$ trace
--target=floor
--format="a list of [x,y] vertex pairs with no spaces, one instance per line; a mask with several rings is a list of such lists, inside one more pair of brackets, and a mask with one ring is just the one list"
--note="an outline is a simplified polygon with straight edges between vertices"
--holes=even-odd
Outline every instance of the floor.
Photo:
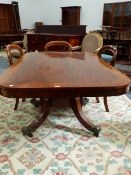
[[[116,68],[120,70],[124,73],[131,78],[131,63],[127,62],[129,63],[123,61],[122,62],[118,62],[116,65]],[[6,69],[10,66],[9,65],[6,53],[2,51],[1,53],[0,51],[0,74]],[[129,87],[129,92],[126,94],[129,99],[131,99],[131,83]]]
[[[124,61],[121,61],[117,62],[117,63],[115,67],[119,70],[125,74],[130,78],[131,78],[131,62]],[[126,95],[131,99],[131,82],[129,86],[129,91]]]
[[22,127],[29,124],[35,117],[38,113],[39,109],[30,104],[29,99],[22,103],[21,99],[17,111],[13,110],[15,99],[11,98],[0,97],[0,175],[131,175],[131,101],[124,95],[109,97],[108,101],[110,112],[106,112],[103,103],[103,98],[100,98],[101,103],[96,103],[96,98],[89,98],[89,103],[82,108],[86,116],[94,123],[102,127],[99,137],[95,137],[80,124],[70,108],[52,109],[48,117],[45,121],[33,134],[32,138],[27,137],[22,135],[21,130]]

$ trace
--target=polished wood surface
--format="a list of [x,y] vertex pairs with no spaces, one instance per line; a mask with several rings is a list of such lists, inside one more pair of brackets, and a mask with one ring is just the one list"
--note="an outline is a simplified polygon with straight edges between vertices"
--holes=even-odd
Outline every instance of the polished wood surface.
[[46,43],[50,41],[63,40],[68,42],[73,46],[80,45],[82,40],[86,33],[86,25],[43,25],[41,26],[37,26],[36,30],[34,34],[29,34],[27,35],[28,45],[28,49],[29,51],[33,51],[37,50],[39,51],[43,51],[43,49]]
[[0,83],[1,95],[8,97],[63,97],[92,96],[103,96],[118,95],[122,94],[126,92],[126,88],[130,81],[125,75],[118,71],[114,68],[98,58],[95,54],[80,52],[63,52],[65,53],[59,52],[43,52],[39,53],[31,52],[27,53],[21,57],[16,64],[7,69],[0,77]]
[[42,26],[38,26],[36,29],[36,33],[46,33],[50,34],[48,33],[53,34],[65,34],[80,35],[85,35],[86,31],[86,25],[40,25]]
[[32,132],[33,132],[44,122],[47,117],[49,113],[51,108],[56,104],[54,100],[58,100],[60,104],[64,104],[61,99],[68,100],[69,104],[71,107],[75,115],[82,125],[96,136],[100,136],[99,135],[101,129],[100,126],[94,125],[85,115],[82,109],[81,97],[86,96],[105,96],[120,95],[126,92],[127,87],[131,80],[111,66],[107,64],[99,58],[94,54],[86,52],[45,52],[41,53],[31,52],[25,54],[20,58],[16,64],[7,69],[0,77],[0,94],[6,97],[14,98],[26,97],[33,98],[39,97],[40,99],[41,108],[39,113],[33,121],[29,125],[22,128],[22,134],[31,137],[33,136]]
[[33,34],[27,34],[28,46],[28,51],[33,51],[37,50],[40,51],[44,51],[44,47],[47,42],[52,41],[59,40],[63,40],[68,42],[73,46],[80,45],[82,40],[84,36],[83,34],[62,34],[46,33],[35,33]]

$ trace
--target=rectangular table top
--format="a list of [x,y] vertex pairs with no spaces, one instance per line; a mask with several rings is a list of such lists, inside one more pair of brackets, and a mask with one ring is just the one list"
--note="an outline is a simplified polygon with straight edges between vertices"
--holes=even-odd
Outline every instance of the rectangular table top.
[[94,54],[86,52],[31,52],[23,55],[17,62],[17,63],[8,68],[0,77],[0,94],[4,96],[11,97],[42,97],[40,96],[49,97],[61,97],[94,96],[101,96],[120,95],[126,92],[127,87],[130,82],[130,79],[115,68],[111,66],[98,57]]

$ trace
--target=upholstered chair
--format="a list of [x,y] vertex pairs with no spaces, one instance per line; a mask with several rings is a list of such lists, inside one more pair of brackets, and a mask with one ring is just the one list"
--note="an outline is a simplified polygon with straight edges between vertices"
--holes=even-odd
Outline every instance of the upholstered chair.
[[89,52],[98,53],[99,49],[103,46],[103,39],[101,35],[97,32],[89,32],[91,33],[87,33],[84,37],[80,46],[76,46],[72,47],[72,50],[80,50],[84,52]]
[[[12,65],[14,64],[17,59],[21,57],[24,53],[22,48],[18,45],[14,44],[10,44],[6,46],[6,51],[8,58],[9,64]],[[17,54],[14,54],[15,53]]]

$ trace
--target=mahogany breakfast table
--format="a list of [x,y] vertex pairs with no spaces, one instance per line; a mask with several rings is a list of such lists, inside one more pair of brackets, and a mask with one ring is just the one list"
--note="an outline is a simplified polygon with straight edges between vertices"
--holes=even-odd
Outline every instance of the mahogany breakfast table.
[[82,97],[90,97],[111,96],[115,96],[123,94],[126,92],[128,84],[130,83],[130,79],[120,72],[99,58],[94,54],[86,52],[30,52],[25,54],[13,65],[6,70],[0,77],[0,95],[10,98],[40,98],[41,104],[40,113],[36,117],[29,125],[22,128],[22,133],[27,136],[32,137],[33,136],[32,132],[36,130],[42,123],[46,119],[55,100],[59,100],[64,99],[68,100],[70,105],[72,108],[75,115],[82,125],[88,130],[92,132],[95,136],[99,136],[99,133],[101,129],[100,126],[94,125],[85,115],[82,109],[82,105],[81,101]]

